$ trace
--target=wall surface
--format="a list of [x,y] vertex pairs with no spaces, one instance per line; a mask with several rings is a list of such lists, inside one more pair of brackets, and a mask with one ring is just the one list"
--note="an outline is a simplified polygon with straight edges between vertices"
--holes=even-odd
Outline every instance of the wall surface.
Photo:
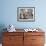
[[[16,28],[23,28],[21,29],[25,28],[27,28],[31,27],[29,28],[33,27],[34,28],[39,27],[46,28],[46,7],[45,3],[46,5],[46,0],[0,0],[0,9],[1,7],[0,11],[1,9],[0,20],[0,26],[4,26],[2,27],[9,25],[9,24],[13,24]],[[35,22],[18,22],[17,19],[17,7],[35,7]]]

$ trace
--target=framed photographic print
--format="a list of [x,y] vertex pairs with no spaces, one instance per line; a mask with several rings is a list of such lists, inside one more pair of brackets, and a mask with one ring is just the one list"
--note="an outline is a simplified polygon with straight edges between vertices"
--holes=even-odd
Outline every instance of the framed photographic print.
[[18,7],[17,10],[17,21],[26,22],[36,21],[35,20],[35,7]]

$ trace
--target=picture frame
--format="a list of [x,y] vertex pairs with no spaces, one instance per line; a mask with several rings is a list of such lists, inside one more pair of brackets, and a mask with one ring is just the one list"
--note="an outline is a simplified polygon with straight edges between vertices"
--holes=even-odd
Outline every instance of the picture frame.
[[18,7],[17,10],[17,21],[24,22],[30,22],[35,21],[35,7]]

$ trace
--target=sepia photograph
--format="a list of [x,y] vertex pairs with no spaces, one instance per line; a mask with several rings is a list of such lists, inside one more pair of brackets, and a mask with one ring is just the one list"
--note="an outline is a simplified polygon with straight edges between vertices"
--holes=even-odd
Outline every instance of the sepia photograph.
[[17,10],[17,20],[20,21],[24,22],[23,21],[25,22],[28,21],[26,22],[30,21],[28,22],[36,20],[35,19],[35,7],[18,7]]

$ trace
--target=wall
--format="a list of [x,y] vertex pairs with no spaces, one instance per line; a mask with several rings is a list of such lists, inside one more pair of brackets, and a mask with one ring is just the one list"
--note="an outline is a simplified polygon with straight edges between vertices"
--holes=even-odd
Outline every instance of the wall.
[[[17,28],[28,28],[31,27],[29,28],[34,27],[40,27],[38,26],[46,28],[46,4],[45,6],[46,2],[45,0],[1,0],[1,11],[0,20],[0,24],[2,24],[6,26],[10,24],[12,24]],[[17,7],[35,7],[35,22],[18,22],[17,19]]]

